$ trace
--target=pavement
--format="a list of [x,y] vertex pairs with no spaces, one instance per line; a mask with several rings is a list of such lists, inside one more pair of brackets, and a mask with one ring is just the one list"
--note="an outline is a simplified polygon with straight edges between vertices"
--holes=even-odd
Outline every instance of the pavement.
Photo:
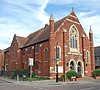
[[0,77],[0,80],[4,81],[9,83],[23,85],[34,86],[38,87],[36,86],[41,87],[41,86],[44,87],[56,86],[69,85],[76,84],[74,85],[79,84],[92,83],[94,82],[90,80],[91,81],[79,81],[65,82],[59,82],[61,81],[57,82],[54,80],[49,80],[35,81],[31,81],[33,82],[27,81],[17,81],[13,79],[11,79],[4,77]]

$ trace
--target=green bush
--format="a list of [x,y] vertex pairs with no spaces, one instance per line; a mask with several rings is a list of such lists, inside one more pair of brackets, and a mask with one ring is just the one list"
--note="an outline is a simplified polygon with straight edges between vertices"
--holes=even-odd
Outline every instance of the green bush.
[[22,71],[22,75],[26,75],[25,76],[29,77],[30,73],[30,70],[28,69],[23,69]]
[[37,75],[34,73],[32,73],[32,77],[35,77]]
[[27,69],[21,69],[23,70],[18,69],[14,71],[13,77],[17,77],[15,76],[19,75],[19,77],[23,77],[23,75],[26,75],[24,76],[29,77],[30,71]]
[[72,76],[73,77],[79,78],[78,77],[79,74],[73,70],[71,70],[66,73],[67,78],[71,80]]
[[92,75],[95,79],[96,76],[100,76],[100,69],[97,69],[92,72]]
[[12,77],[16,77],[17,75],[22,76],[22,70],[18,69],[16,70],[15,70],[13,75],[15,75]]
[[64,80],[65,78],[65,74],[62,74],[60,77],[61,80]]
[[77,78],[81,78],[82,77],[81,73],[77,73]]

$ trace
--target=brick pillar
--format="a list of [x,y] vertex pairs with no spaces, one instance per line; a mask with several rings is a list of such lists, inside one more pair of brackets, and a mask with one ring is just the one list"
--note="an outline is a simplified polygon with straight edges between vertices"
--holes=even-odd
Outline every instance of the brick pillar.
[[95,70],[95,64],[94,53],[94,49],[93,36],[93,32],[91,28],[91,25],[90,28],[89,35],[90,47],[90,53],[91,65],[91,69],[92,71]]
[[83,35],[82,38],[82,46],[83,56],[84,68],[84,75],[87,76],[87,72],[88,74],[87,69],[86,56],[86,49],[85,45],[86,47],[85,42],[86,44],[85,39],[85,35]]
[[54,58],[54,19],[52,15],[50,17],[50,22],[49,20],[50,25],[50,29],[49,33],[50,37],[49,42],[49,49],[50,47],[49,51],[50,55],[49,61],[50,59],[50,66],[49,67],[50,69],[49,74],[50,72],[50,77],[51,79],[55,77],[54,74],[55,73],[54,70],[53,63],[52,59]]
[[32,51],[33,63],[33,73],[35,73],[35,53],[34,46],[32,47]]
[[21,69],[22,65],[22,49],[20,49],[16,52],[18,53],[16,64],[17,67],[15,68]]
[[26,47],[25,52],[25,60],[24,65],[24,69],[28,69],[28,60],[29,62],[28,57],[29,59],[28,54],[28,49]]
[[39,61],[38,66],[38,76],[42,76],[42,68],[43,70],[42,65],[42,44],[40,44],[39,47],[39,59],[38,63]]
[[68,62],[66,60],[66,38],[67,38],[66,34],[67,36],[66,32],[67,32],[65,28],[63,31],[63,72],[65,75],[65,79],[63,80],[66,80],[66,65]]

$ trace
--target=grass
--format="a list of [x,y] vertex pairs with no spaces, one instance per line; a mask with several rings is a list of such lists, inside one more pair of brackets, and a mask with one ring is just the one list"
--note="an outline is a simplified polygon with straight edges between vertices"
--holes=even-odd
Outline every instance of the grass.
[[44,80],[48,80],[48,78],[42,77],[31,77],[33,78],[28,77],[22,78],[24,77],[19,77],[19,81],[37,81]]

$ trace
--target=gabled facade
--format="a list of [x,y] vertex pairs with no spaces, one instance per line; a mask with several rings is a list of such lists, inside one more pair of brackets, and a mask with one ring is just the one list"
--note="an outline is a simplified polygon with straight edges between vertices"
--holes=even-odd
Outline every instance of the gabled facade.
[[87,36],[84,30],[75,13],[73,9],[72,12],[67,16],[55,22],[54,19],[53,15],[50,16],[49,25],[47,25],[43,28],[35,32],[30,34],[28,37],[21,41],[25,41],[24,42],[22,45],[22,47],[19,47],[19,43],[18,38],[17,39],[15,35],[14,38],[10,47],[9,62],[13,62],[13,64],[16,60],[16,63],[14,64],[8,65],[10,70],[12,71],[18,68],[24,69],[28,69],[30,68],[28,64],[29,60],[29,58],[33,58],[34,64],[32,68],[33,73],[34,73],[38,76],[45,76],[51,78],[55,78],[56,72],[56,62],[52,60],[54,59],[52,58],[60,58],[60,60],[58,66],[58,70],[59,76],[64,73],[65,73],[70,70],[74,70],[79,73],[83,76],[91,76],[91,72],[95,69],[94,56],[93,36],[93,33],[90,27],[89,38]]
[[5,71],[15,71],[17,69],[21,69],[21,63],[22,59],[21,54],[21,49],[24,44],[26,40],[26,38],[18,36],[15,35],[17,34],[15,34],[12,41],[11,46],[5,50],[4,54],[5,58]]

